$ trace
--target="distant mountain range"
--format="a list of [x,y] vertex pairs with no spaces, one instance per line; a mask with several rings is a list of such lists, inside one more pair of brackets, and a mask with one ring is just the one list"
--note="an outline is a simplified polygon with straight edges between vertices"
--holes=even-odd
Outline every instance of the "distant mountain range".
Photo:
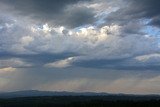
[[28,97],[43,96],[95,96],[100,95],[98,96],[105,95],[110,95],[107,93],[101,93],[87,92],[74,92],[60,91],[61,92],[55,91],[45,91],[31,90],[25,90],[23,91],[8,92],[1,92],[0,94],[0,98],[7,98],[22,97]]
[[0,98],[9,98],[24,97],[35,97],[50,96],[117,96],[115,97],[120,96],[125,96],[130,97],[130,96],[134,97],[132,96],[136,97],[138,96],[141,97],[150,97],[154,98],[152,97],[159,98],[160,100],[160,95],[139,95],[123,94],[115,94],[103,93],[87,92],[74,92],[60,91],[62,92],[54,91],[46,91],[30,90],[25,90],[23,91],[7,92],[1,92],[0,94]]

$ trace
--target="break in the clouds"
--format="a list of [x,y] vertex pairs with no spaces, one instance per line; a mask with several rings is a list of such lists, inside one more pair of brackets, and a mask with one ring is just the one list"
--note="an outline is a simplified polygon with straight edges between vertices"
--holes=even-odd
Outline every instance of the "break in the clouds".
[[[160,61],[160,24],[159,20],[160,16],[160,7],[159,9],[160,2],[156,0],[116,0],[112,1],[108,0],[0,0],[0,76],[0,81],[0,90],[5,91],[29,89],[54,90],[85,91],[97,91],[133,93],[159,93],[160,87],[157,87],[159,79]],[[37,78],[36,82],[34,78]]]

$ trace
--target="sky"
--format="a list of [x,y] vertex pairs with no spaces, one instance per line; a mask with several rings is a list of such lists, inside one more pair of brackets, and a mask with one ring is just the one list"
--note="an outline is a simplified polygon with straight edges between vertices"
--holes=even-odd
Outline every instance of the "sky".
[[23,90],[63,91],[84,92],[99,92],[116,93],[139,94],[160,94],[160,0],[0,0],[0,92]]

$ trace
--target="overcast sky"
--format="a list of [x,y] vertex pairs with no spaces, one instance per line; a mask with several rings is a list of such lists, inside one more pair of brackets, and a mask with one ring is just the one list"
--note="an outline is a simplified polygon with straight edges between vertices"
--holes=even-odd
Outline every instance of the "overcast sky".
[[120,93],[147,94],[160,94],[160,0],[0,0],[0,91],[31,90],[30,89],[52,91],[74,91],[79,92],[90,91],[97,92]]

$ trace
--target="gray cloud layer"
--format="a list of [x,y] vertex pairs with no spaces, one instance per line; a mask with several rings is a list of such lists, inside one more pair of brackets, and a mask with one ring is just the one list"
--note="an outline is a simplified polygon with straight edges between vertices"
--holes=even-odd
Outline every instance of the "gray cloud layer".
[[[60,0],[62,1],[56,0],[22,0],[24,1],[18,0],[13,1],[11,0],[2,0],[3,3],[9,5],[9,8],[13,10],[11,11],[15,13],[18,15],[26,16],[32,18],[41,22],[47,22],[49,23],[57,26],[62,25],[73,28],[73,27],[77,27],[83,25],[93,23],[95,19],[94,17],[94,13],[92,10],[92,9],[82,6],[79,5],[79,4],[84,2],[84,0]],[[39,23],[38,21],[37,23]]]
[[151,19],[151,22],[148,24],[159,26],[159,23],[155,23],[153,22],[157,22],[159,18],[158,18],[160,15],[160,11],[159,11],[160,9],[159,4],[160,6],[160,1],[154,0],[136,0],[132,1],[128,0],[123,0],[126,1],[126,6],[116,11],[111,13],[106,19],[108,22],[109,23],[113,23],[115,22],[121,24],[126,24],[128,22],[141,19]]
[[[139,92],[148,87],[145,91],[145,93],[150,92],[158,92],[160,87],[156,87],[157,81],[159,81],[160,59],[160,35],[159,30],[160,6],[159,8],[160,2],[156,0],[117,0],[113,1],[107,0],[31,0],[1,0],[0,3],[0,73],[4,75],[0,79],[5,82],[0,82],[0,86],[1,90],[15,89],[27,89],[27,87],[31,87],[34,89],[44,89],[48,86],[50,90],[59,89],[79,91],[80,90],[105,91],[109,90],[110,91],[115,88],[119,88],[118,92],[123,91],[123,86],[117,85],[126,83],[124,87],[131,87],[127,81],[129,81],[134,85],[137,81],[142,82],[129,92],[135,92],[139,90]],[[147,72],[149,74],[144,76],[144,79],[140,79],[139,75],[134,74],[132,79],[128,78],[132,76],[133,72],[140,73],[141,76]],[[157,90],[151,89],[152,85],[144,84],[146,80],[150,83],[154,83],[153,87]],[[95,83],[103,82],[99,86],[95,87]],[[32,78],[39,78],[33,84],[29,84],[35,80]],[[90,83],[91,80],[96,81],[88,86],[86,84]],[[106,85],[105,89],[96,88],[104,86]],[[63,86],[67,83],[71,88]],[[89,71],[89,73],[83,72],[80,70]],[[22,79],[23,77],[25,81],[17,82]],[[106,80],[103,75],[104,73],[107,78]],[[109,81],[107,84],[103,83],[105,81]],[[8,80],[8,76],[13,78],[9,79]],[[102,70],[102,73],[97,73]],[[51,78],[54,74],[54,79]],[[95,78],[99,75],[98,79]],[[72,80],[76,81],[75,84]],[[93,75],[91,72],[93,69]],[[61,71],[58,73],[55,71]],[[124,91],[127,92],[127,88]],[[48,78],[43,77],[44,75]]]
[[[144,68],[149,66],[147,64],[145,67],[145,62],[135,59],[136,57],[146,55],[159,54],[158,38],[144,32],[144,30],[147,25],[139,20],[146,19],[151,19],[150,23],[154,23],[155,19],[159,15],[159,11],[158,2],[151,2],[150,0],[138,1],[126,1],[119,0],[112,2],[100,0],[99,2],[95,1],[83,1],[79,0],[59,1],[54,1],[46,0],[48,1],[34,0],[21,1],[19,0],[13,1],[7,0],[3,0],[0,2],[4,5],[1,9],[13,14],[6,14],[2,12],[3,16],[0,21],[1,23],[1,37],[0,41],[1,55],[10,54],[10,58],[14,54],[27,54],[25,55],[19,55],[18,58],[26,59],[29,55],[29,59],[26,61],[35,62],[41,62],[41,64],[49,63],[53,65],[55,60],[59,65],[58,60],[62,63],[66,63],[70,65],[90,67],[96,67],[122,69],[129,69],[140,68]],[[104,15],[106,17],[101,27],[95,27],[95,23],[100,23],[96,21],[102,21],[101,17]],[[31,54],[34,54],[34,58],[36,55],[38,59],[32,60]],[[116,5],[114,4],[119,4],[123,1],[125,3],[121,6]],[[160,66],[151,63],[151,69],[155,67],[152,66]],[[73,60],[68,60],[66,59],[73,56]],[[23,22],[22,17],[29,22]],[[47,54],[45,58],[43,58],[43,54]],[[104,6],[108,6],[106,11]],[[89,25],[87,27],[81,26],[83,25]],[[140,65],[134,64],[138,62],[138,60]],[[73,29],[78,26],[80,28]],[[48,57],[52,57],[52,61]],[[143,67],[140,63],[144,63]],[[127,66],[128,63],[132,63],[131,64]],[[72,29],[66,28],[67,26]],[[66,55],[67,52],[70,56]],[[27,26],[23,26],[24,23]],[[61,57],[56,57],[59,55]],[[12,11],[8,10],[12,9]],[[35,23],[31,22],[35,21]]]

